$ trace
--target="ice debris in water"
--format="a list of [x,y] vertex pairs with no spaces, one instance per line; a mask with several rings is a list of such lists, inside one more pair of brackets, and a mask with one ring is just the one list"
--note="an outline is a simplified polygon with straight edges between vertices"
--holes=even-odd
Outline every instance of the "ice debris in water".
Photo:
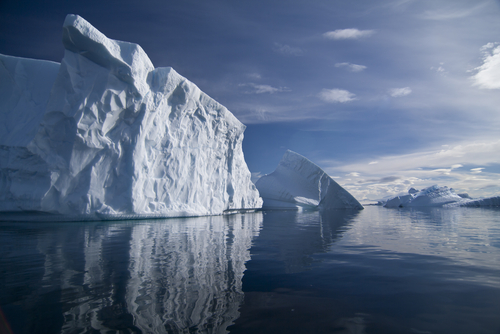
[[63,26],[63,42],[65,53],[61,63],[20,58],[0,55],[0,211],[36,211],[56,213],[68,216],[82,215],[88,218],[97,218],[191,216],[220,214],[228,210],[261,208],[263,202],[253,183],[242,152],[242,143],[245,126],[223,106],[204,93],[195,85],[169,67],[155,69],[149,58],[139,45],[109,39],[81,17],[68,14]]
[[276,169],[273,173],[263,176],[256,182],[256,186],[260,193],[264,201],[263,208],[284,209],[291,208],[304,209],[312,209],[316,208],[327,209],[363,209],[362,205],[348,192],[339,185],[319,167],[304,157],[292,151],[288,150],[284,155]]

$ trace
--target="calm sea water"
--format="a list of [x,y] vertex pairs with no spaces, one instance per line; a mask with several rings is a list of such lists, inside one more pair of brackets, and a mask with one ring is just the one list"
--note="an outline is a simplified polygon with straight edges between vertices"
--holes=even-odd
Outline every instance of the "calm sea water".
[[412,210],[367,207],[363,211],[305,212],[271,211],[225,216],[182,219],[80,223],[0,223],[0,333],[349,333],[500,333],[500,209],[469,208]]

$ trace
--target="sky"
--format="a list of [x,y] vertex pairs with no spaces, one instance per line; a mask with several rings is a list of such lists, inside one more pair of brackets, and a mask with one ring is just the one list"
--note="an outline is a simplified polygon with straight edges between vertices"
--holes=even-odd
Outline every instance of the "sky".
[[64,52],[61,41],[62,25],[67,14],[79,14],[108,37],[141,45],[156,67],[170,66],[226,107],[246,126],[243,148],[246,161],[255,178],[272,172],[287,149],[297,152],[318,165],[359,200],[366,203],[413,188],[419,189],[436,184],[454,188],[457,193],[468,193],[474,197],[500,196],[500,0],[250,0],[117,1],[17,0],[1,0],[0,5],[0,54],[61,62]]

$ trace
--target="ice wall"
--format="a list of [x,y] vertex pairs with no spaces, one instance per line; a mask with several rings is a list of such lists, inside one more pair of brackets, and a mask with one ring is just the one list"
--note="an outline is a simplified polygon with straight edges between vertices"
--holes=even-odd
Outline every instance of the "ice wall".
[[[2,133],[0,156],[0,211],[39,211],[92,218],[192,216],[220,214],[227,210],[260,208],[262,203],[257,190],[250,179],[250,173],[244,160],[242,145],[244,126],[229,111],[171,68],[155,68],[139,45],[109,39],[82,18],[75,15],[68,15],[63,26],[63,40],[65,54],[61,64],[8,57],[0,73],[4,77],[22,78],[19,68],[33,69],[30,80],[14,80],[17,86],[2,93],[2,114],[21,114],[7,124],[11,127]],[[16,99],[20,92],[33,95],[36,99]],[[46,86],[53,86],[49,94]]]
[[256,185],[264,201],[264,208],[284,209],[289,208],[294,208],[353,209],[363,209],[362,205],[348,192],[339,185],[319,167],[304,157],[292,151],[288,150],[284,155],[275,171],[260,178],[256,183]]

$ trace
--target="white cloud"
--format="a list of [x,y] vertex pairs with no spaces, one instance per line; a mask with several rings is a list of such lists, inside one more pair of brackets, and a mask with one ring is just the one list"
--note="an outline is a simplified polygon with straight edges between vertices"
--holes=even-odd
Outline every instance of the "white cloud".
[[267,93],[271,94],[279,92],[286,92],[291,91],[286,87],[278,87],[280,88],[273,87],[269,85],[250,83],[245,83],[247,84],[240,84],[239,86],[245,87],[245,86],[253,88],[253,90],[252,91],[248,91],[245,93],[250,94],[260,94]]
[[[470,193],[472,197],[481,196],[498,196],[500,191],[500,174],[489,169],[485,166],[499,166],[498,158],[500,151],[500,140],[496,139],[492,141],[477,142],[453,145],[430,151],[394,156],[379,157],[376,164],[369,164],[367,160],[341,166],[337,162],[322,161],[322,167],[327,173],[338,175],[344,173],[345,177],[335,180],[360,200],[372,200],[407,191],[411,186],[420,189],[434,184],[451,187],[460,192]],[[352,179],[356,176],[363,175],[363,179]],[[461,168],[465,166],[471,166],[472,168]],[[356,171],[354,176],[350,171]]]
[[403,88],[394,88],[389,90],[389,94],[393,97],[400,97],[408,95],[413,91],[409,88],[411,87],[405,87]]
[[335,67],[344,67],[353,72],[360,72],[366,69],[367,67],[363,65],[354,64],[346,62],[342,62],[344,63],[337,63],[336,62]]
[[288,45],[284,45],[277,43],[275,43],[274,46],[274,51],[287,55],[297,56],[301,56],[303,54],[303,50],[300,48],[296,47],[292,47]]
[[325,38],[337,40],[348,39],[358,39],[364,37],[368,37],[375,33],[375,31],[373,30],[359,30],[355,28],[351,28],[349,29],[341,29],[324,33],[323,35]]
[[483,64],[475,69],[478,72],[472,77],[475,86],[484,89],[500,89],[500,45],[497,43],[488,43],[481,48],[484,54]]
[[248,73],[247,76],[252,79],[256,80],[260,80],[262,77],[259,73],[255,73],[255,72],[253,73]]
[[338,89],[323,89],[318,95],[320,99],[326,102],[331,103],[344,103],[352,101],[356,99],[354,94],[346,90]]

